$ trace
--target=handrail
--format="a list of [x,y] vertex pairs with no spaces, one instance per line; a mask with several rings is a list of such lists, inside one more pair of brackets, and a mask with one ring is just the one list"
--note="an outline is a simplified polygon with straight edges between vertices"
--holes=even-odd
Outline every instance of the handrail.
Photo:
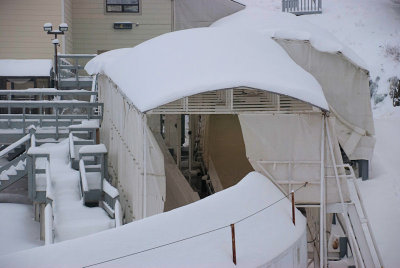
[[71,131],[69,134],[69,147],[70,157],[71,159],[75,159],[75,151],[74,144],[73,135]]
[[54,200],[54,197],[52,189],[51,175],[50,170],[50,165],[49,160],[47,160],[45,165],[46,179],[46,198],[52,201]]
[[122,209],[119,201],[117,200],[116,199],[114,207],[115,219],[115,227],[118,227],[123,225],[122,216],[123,216],[122,213]]
[[82,187],[84,192],[88,192],[89,190],[88,184],[87,180],[85,167],[83,159],[82,158],[79,162],[79,171],[80,171]]
[[[0,90],[0,96],[39,96],[43,97],[48,96],[88,96],[97,95],[97,92],[93,91],[83,90],[78,89],[70,90],[57,90],[52,88],[46,89],[38,89],[34,88],[36,89],[14,90]],[[19,100],[15,100],[13,101],[17,101]]]
[[30,140],[31,137],[30,134],[28,134],[22,137],[22,138],[11,144],[7,147],[4,150],[0,151],[0,158],[4,156],[17,147],[25,143]]

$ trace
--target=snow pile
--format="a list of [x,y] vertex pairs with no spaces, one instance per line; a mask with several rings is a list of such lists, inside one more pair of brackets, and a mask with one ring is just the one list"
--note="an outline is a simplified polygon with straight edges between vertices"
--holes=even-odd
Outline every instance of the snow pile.
[[[53,267],[62,265],[66,267],[81,267],[151,248],[227,225],[227,227],[205,235],[196,237],[140,254],[133,255],[104,264],[105,266],[118,267],[130,266],[145,267],[190,267],[194,266],[215,267],[232,267],[231,234],[229,225],[281,199],[284,195],[270,181],[259,173],[254,172],[249,174],[240,182],[236,185],[202,200],[174,210],[125,225],[119,228],[82,238],[10,255],[0,258],[0,266],[14,266]],[[245,267],[255,267],[267,263],[292,247],[298,241],[305,238],[306,226],[306,221],[300,212],[296,210],[296,226],[293,225],[291,217],[291,203],[285,198],[252,217],[235,224],[237,257],[238,265]],[[306,253],[302,252],[300,258],[305,260]]]
[[256,32],[235,30],[218,27],[213,28],[199,28],[180,31],[165,34],[145,42],[133,48],[121,49],[102,54],[90,61],[85,67],[86,71],[91,74],[103,73],[113,80],[140,111],[144,112],[183,97],[209,91],[244,86],[273,92],[294,97],[324,109],[329,109],[321,88],[315,78],[298,66],[276,42]]
[[253,30],[261,33],[267,36],[279,39],[283,39],[309,41],[314,48],[319,51],[335,54],[336,53],[341,53],[357,66],[363,69],[369,70],[366,63],[350,49],[327,31],[307,21],[304,16],[298,16],[288,13],[276,12],[254,7],[246,7],[246,9],[221,19],[210,26],[213,27],[226,27],[234,29],[240,29]]
[[0,76],[15,77],[50,77],[50,72],[52,68],[52,60],[42,59],[19,60],[9,59],[0,59]]

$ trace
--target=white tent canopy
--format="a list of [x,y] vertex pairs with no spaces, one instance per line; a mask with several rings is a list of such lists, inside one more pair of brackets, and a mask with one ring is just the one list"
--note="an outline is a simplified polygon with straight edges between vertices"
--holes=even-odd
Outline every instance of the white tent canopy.
[[214,90],[241,87],[246,87],[258,89],[289,96],[306,102],[323,109],[328,110],[328,106],[321,88],[315,78],[298,66],[276,42],[255,32],[213,28],[198,28],[165,34],[145,42],[133,48],[122,49],[105,53],[91,60],[85,67],[89,74],[101,73],[107,75],[128,97],[139,111],[144,112],[178,99],[188,96]]
[[361,68],[367,70],[368,68],[367,64],[356,54],[352,50],[342,43],[334,36],[327,31],[309,22],[303,17],[294,15],[290,13],[274,12],[264,10],[260,8],[250,7],[246,7],[245,9],[236,13],[221,19],[212,24],[211,27],[221,27],[245,30],[253,30],[277,39],[287,39],[294,40],[309,41],[314,48],[321,52],[334,53],[340,52],[352,62]]

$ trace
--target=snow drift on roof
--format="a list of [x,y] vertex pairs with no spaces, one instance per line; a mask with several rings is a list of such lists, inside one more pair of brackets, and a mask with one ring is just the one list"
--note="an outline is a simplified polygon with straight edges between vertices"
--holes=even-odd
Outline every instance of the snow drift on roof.
[[231,233],[229,224],[236,222],[272,204],[275,204],[255,215],[235,224],[236,233],[237,259],[242,267],[257,267],[269,262],[287,250],[306,233],[306,221],[300,212],[296,209],[296,226],[292,223],[290,202],[270,180],[258,173],[252,172],[236,185],[199,201],[177,209],[140,220],[115,229],[98,233],[85,237],[0,257],[0,267],[59,267],[83,267],[103,261],[124,256],[209,231],[224,226],[228,227],[217,231],[163,247],[103,264],[103,266],[120,267],[233,267],[231,251]]
[[363,69],[368,70],[367,64],[352,50],[342,43],[335,37],[327,31],[307,21],[304,17],[295,15],[290,13],[267,11],[260,8],[248,6],[243,10],[219,20],[212,24],[210,27],[223,27],[246,30],[254,30],[266,35],[280,39],[284,39],[309,41],[316,50],[333,54],[340,52],[355,65]]
[[89,74],[103,73],[113,80],[140,111],[144,112],[180,98],[208,91],[239,87],[248,87],[286,95],[296,98],[327,110],[328,106],[323,93],[321,87],[314,77],[297,65],[276,42],[255,32],[233,30],[222,28],[197,28],[164,34],[143,43],[133,48],[121,49],[102,54],[90,61],[85,68]]
[[20,60],[8,59],[0,60],[0,76],[13,77],[46,77],[50,76],[50,71],[52,67],[52,61],[47,59],[40,59]]

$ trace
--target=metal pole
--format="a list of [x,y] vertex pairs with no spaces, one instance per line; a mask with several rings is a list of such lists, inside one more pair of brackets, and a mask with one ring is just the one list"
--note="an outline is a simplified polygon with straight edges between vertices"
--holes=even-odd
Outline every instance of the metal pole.
[[[59,44],[55,43],[54,44],[55,59],[54,63],[55,67],[55,88],[58,89],[58,64],[57,49],[57,45]],[[57,39],[57,34],[55,34],[55,39]]]
[[233,263],[236,265],[237,264],[236,259],[236,253],[235,238],[235,229],[234,224],[230,224],[231,228],[232,242],[232,247],[233,259]]
[[295,224],[295,206],[294,195],[294,191],[292,190],[291,194],[292,210],[292,219],[294,226]]
[[147,162],[146,164],[147,158],[147,146],[146,127],[146,115],[143,115],[142,123],[143,127],[143,209],[143,218],[146,218],[147,198]]
[[319,240],[320,246],[320,267],[323,268],[325,263],[324,255],[324,229],[325,213],[324,209],[325,197],[325,146],[325,114],[323,114],[321,128],[321,154],[320,156],[321,162],[320,177],[321,181],[320,186],[321,184],[320,195],[320,242]]

